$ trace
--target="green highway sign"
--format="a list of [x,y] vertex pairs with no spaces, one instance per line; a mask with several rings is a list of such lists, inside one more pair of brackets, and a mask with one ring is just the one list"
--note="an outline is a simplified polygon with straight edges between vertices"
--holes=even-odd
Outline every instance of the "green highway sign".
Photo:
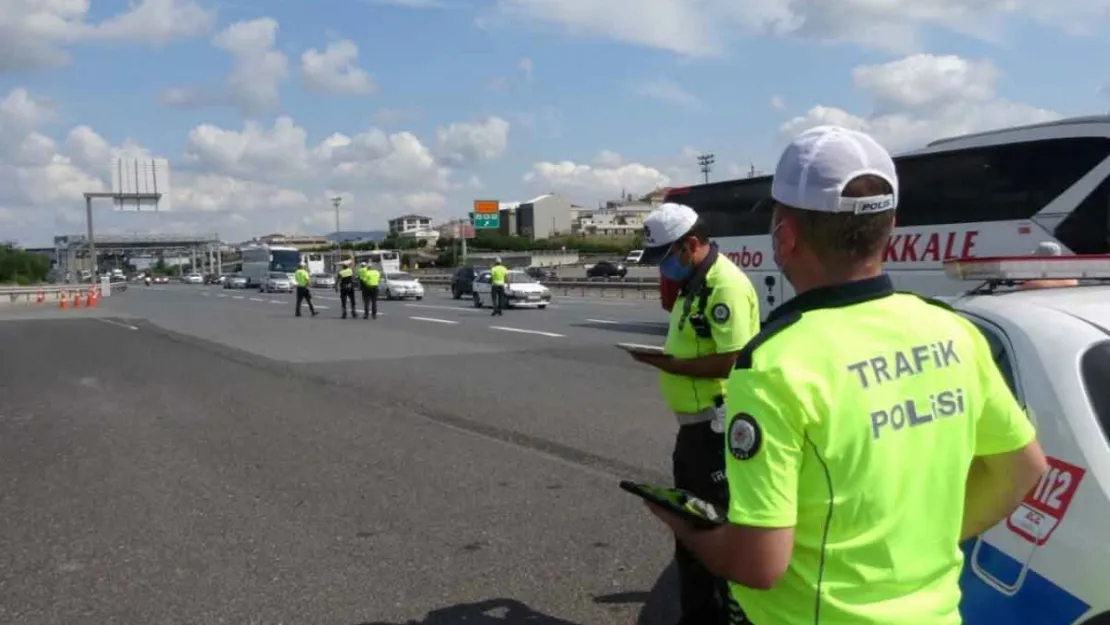
[[473,224],[475,229],[499,229],[500,225],[499,214],[495,213],[490,214],[488,213],[477,213],[473,215]]

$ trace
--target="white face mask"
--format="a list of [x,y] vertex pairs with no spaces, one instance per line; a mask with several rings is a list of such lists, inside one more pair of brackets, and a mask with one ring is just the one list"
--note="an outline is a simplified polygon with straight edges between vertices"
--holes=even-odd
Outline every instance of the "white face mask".
[[780,220],[771,228],[770,235],[773,261],[780,272],[781,272],[785,275],[783,264],[778,255],[778,246],[776,234],[783,222]]

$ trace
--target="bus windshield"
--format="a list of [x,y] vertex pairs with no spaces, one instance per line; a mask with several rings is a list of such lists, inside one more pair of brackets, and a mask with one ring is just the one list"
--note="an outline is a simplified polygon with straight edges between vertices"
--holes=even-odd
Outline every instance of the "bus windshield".
[[299,252],[295,250],[271,250],[271,257],[270,270],[280,272],[292,272],[296,270],[301,261],[301,256]]

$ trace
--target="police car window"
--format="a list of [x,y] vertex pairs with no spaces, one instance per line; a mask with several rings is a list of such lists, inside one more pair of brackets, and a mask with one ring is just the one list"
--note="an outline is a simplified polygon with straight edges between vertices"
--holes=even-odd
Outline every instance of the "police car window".
[[1080,363],[1081,374],[1088,398],[1105,436],[1110,440],[1110,387],[1106,383],[1110,378],[1110,341],[1104,341],[1089,348],[1082,357]]
[[1016,383],[1011,357],[1007,348],[1007,344],[998,330],[973,318],[969,318],[983,334],[988,343],[994,360],[1015,397],[1021,398]]

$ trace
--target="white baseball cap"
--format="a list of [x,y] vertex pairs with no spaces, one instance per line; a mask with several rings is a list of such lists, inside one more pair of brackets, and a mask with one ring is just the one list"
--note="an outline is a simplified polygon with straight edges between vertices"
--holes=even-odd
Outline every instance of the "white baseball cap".
[[[874,213],[897,209],[899,186],[895,165],[888,151],[867,134],[837,126],[826,125],[812,128],[799,134],[782,153],[774,174],[771,193],[773,198],[780,203],[797,209],[825,212],[848,212],[858,214]],[[841,198],[845,187],[851,180],[864,175],[873,175],[885,180],[892,186],[893,194],[859,198]]]
[[690,231],[698,221],[698,214],[690,207],[682,204],[672,203],[664,203],[657,209],[649,214],[644,221],[643,232],[645,249],[639,262],[651,264],[659,262],[666,254],[672,244]]
[[1063,248],[1059,243],[1052,241],[1045,241],[1040,243],[1034,251],[1032,255],[1039,256],[1063,256]]

